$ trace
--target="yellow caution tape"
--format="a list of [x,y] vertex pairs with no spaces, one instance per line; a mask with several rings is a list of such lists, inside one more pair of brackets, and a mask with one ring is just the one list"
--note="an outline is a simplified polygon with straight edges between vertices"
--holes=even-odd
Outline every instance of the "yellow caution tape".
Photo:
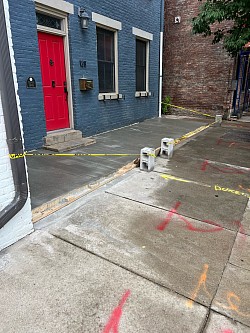
[[166,103],[162,103],[162,104],[166,104],[165,105],[180,109],[184,110],[198,114],[208,117],[214,118],[215,117],[211,115],[206,113],[203,113],[199,111],[186,108],[178,106],[171,104]]
[[[92,156],[96,157],[111,156],[118,156],[116,157],[125,156],[140,156],[137,154],[123,154],[125,153],[117,154],[106,154],[98,153],[94,154],[82,153],[31,153],[25,152],[22,154],[9,154],[9,156],[11,159],[15,159],[22,158],[26,156],[57,156],[61,157],[68,156],[66,157],[85,156]],[[146,155],[156,157],[155,154],[148,154]]]
[[[118,156],[116,157],[123,156],[140,156],[137,154],[123,154],[125,153],[117,154],[109,154],[95,153],[97,154],[89,153],[31,153],[25,152],[21,154],[9,154],[10,159],[15,159],[22,158],[26,156],[56,156],[63,157],[65,156],[70,157],[79,156],[92,156],[96,157],[111,156]],[[212,124],[202,126],[193,131],[189,132],[185,134],[179,138],[175,139],[171,142],[168,142],[168,144],[174,144],[176,145],[182,141],[189,138],[211,126],[215,124],[216,122],[210,123]],[[147,155],[150,156],[157,157],[155,156],[157,155],[148,153]]]
[[175,145],[186,139],[187,139],[204,130],[215,124],[215,122],[212,123],[208,125],[205,125],[200,127],[195,130],[188,133],[184,135],[179,138],[175,139],[174,142]]

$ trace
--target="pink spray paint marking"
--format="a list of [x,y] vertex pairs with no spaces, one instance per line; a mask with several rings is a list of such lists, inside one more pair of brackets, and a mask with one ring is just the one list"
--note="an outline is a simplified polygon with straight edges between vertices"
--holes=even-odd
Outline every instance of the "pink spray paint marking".
[[221,333],[235,333],[230,329],[225,329],[227,330],[222,330]]
[[243,148],[250,149],[250,147],[248,143],[244,144],[239,142],[227,141],[224,140],[220,138],[221,139],[218,139],[216,143],[218,145],[222,145],[220,144],[224,145],[229,148]]
[[238,226],[239,226],[239,231],[240,233],[245,235],[246,236],[244,227],[243,226],[240,221],[235,221],[234,224]]
[[123,307],[124,305],[131,293],[130,290],[127,290],[124,294],[119,304],[113,311],[110,317],[108,322],[105,327],[103,331],[103,333],[109,333],[114,332],[112,333],[117,333],[119,332],[118,327],[119,329],[119,323],[122,315]]
[[166,219],[155,228],[160,231],[164,231],[170,222],[174,214],[176,214],[180,220],[181,219],[184,222],[186,226],[185,226],[188,230],[196,232],[215,232],[223,230],[223,227],[212,221],[207,220],[201,221],[216,227],[209,229],[197,228],[189,221],[183,216],[178,213],[177,210],[181,204],[182,203],[178,201],[174,206],[168,213]]
[[247,236],[245,232],[245,230],[243,226],[240,221],[235,221],[234,224],[239,227],[239,234],[240,232],[239,237],[240,237],[239,239],[240,241],[238,245],[239,248],[243,247],[246,244]]
[[213,165],[206,160],[202,163],[201,167],[201,171],[206,171],[208,166],[209,166],[214,169],[218,171],[223,173],[238,174],[245,174],[249,172],[250,170],[242,171],[244,170],[237,170],[236,168],[228,167],[223,168],[217,167]]

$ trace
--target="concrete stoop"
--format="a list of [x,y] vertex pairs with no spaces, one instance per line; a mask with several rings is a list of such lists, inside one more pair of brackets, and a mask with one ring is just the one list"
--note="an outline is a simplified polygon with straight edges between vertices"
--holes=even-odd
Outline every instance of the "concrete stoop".
[[44,144],[43,148],[54,151],[58,152],[62,152],[74,149],[78,147],[85,146],[96,143],[96,140],[92,138],[83,138],[82,136],[82,132],[78,130],[68,129],[67,130],[55,131],[57,132],[50,133],[45,137],[44,138]]

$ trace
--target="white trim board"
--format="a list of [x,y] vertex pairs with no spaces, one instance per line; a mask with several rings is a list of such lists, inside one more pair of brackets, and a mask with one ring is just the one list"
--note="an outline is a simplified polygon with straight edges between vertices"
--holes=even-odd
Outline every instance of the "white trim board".
[[133,27],[132,30],[132,34],[137,35],[135,36],[140,37],[144,39],[151,40],[152,42],[153,38],[153,34],[137,28]]
[[92,12],[92,21],[97,23],[98,24],[112,28],[116,30],[122,30],[122,24],[121,22],[110,18],[99,14],[94,12]]
[[33,1],[37,4],[40,4],[44,6],[50,7],[63,12],[70,14],[74,14],[74,5],[69,3],[63,0],[35,0]]

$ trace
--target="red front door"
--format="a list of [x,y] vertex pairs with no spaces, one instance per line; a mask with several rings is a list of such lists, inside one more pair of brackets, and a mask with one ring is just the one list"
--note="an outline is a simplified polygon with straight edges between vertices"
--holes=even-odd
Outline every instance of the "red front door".
[[43,88],[46,123],[47,131],[50,131],[69,127],[69,117],[67,95],[67,87],[65,66],[64,49],[63,37],[41,32],[38,32],[38,37],[40,54],[40,58],[42,78]]

